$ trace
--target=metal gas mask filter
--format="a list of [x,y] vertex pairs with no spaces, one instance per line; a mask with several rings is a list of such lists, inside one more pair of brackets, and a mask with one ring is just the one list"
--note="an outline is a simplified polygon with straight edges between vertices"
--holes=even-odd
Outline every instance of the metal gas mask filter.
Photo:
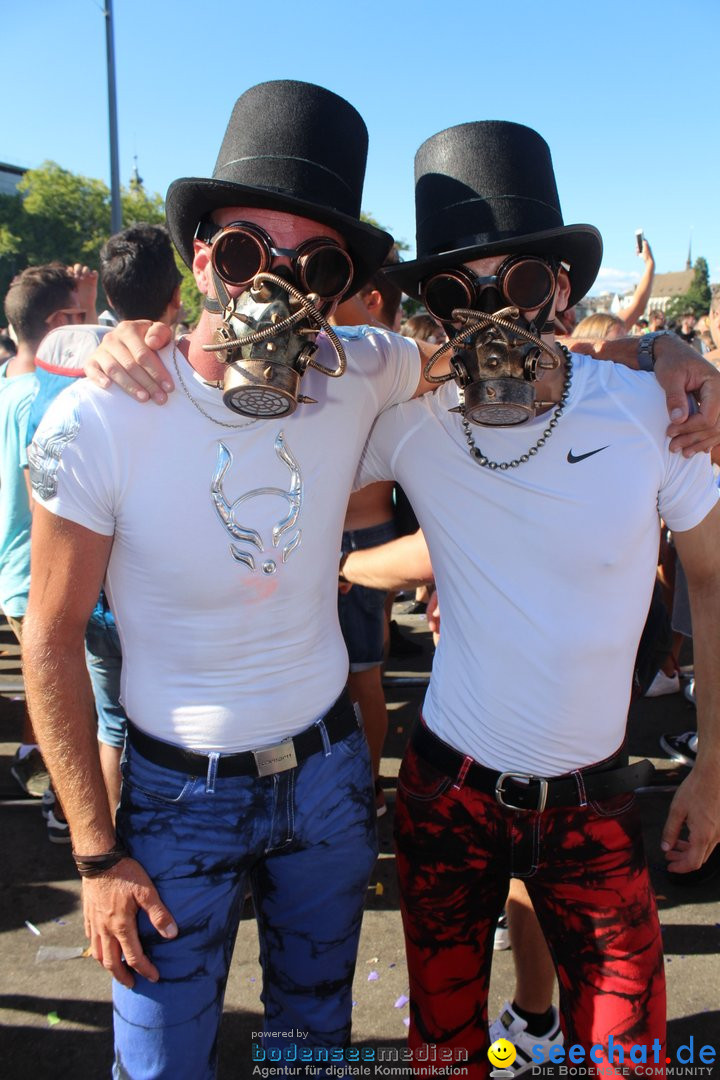
[[[299,403],[314,403],[314,399],[299,394],[300,379],[310,365],[329,377],[340,377],[347,367],[343,345],[323,313],[348,290],[354,271],[351,256],[334,240],[323,236],[307,240],[296,249],[276,248],[270,236],[255,224],[239,221],[222,227],[206,220],[199,225],[196,237],[211,246],[211,272],[217,298],[206,297],[204,306],[210,313],[222,315],[222,323],[214,333],[212,344],[202,346],[226,364],[223,380],[223,402],[229,409],[256,420],[286,416],[294,412]],[[337,365],[333,370],[312,359],[317,350],[315,340],[319,331],[324,331],[337,357]],[[271,270],[274,257],[289,256],[292,268],[284,266]],[[226,285],[243,289],[237,297],[230,297]]]
[[[428,311],[444,325],[449,339],[427,362],[423,373],[429,381],[439,383],[454,378],[463,392],[464,403],[457,409],[469,423],[498,426],[516,425],[534,417],[538,407],[555,404],[537,399],[535,385],[543,370],[553,370],[560,365],[560,357],[540,338],[553,305],[561,263],[530,255],[517,255],[506,258],[492,276],[479,276],[464,266],[434,273],[423,282],[421,296]],[[450,374],[433,377],[432,368],[448,352],[452,353]],[[527,320],[525,312],[537,311],[533,320]]]

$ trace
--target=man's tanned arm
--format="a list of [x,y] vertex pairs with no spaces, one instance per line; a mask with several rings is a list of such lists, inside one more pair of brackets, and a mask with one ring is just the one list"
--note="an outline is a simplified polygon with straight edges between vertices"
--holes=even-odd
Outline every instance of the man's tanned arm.
[[[670,336],[657,340],[655,348],[656,364],[655,373],[666,395],[670,423],[671,450],[690,454],[709,450],[720,443],[720,372],[703,360],[699,353],[680,339]],[[167,345],[171,339],[171,329],[163,324],[138,321],[122,323],[107,335],[85,368],[87,376],[100,387],[107,388],[114,382],[139,402],[153,401],[157,404],[164,404],[175,383],[155,351]],[[638,338],[631,338],[602,342],[564,339],[569,348],[603,359],[610,359],[636,369]],[[699,413],[689,416],[687,393],[695,393],[700,405]],[[436,349],[423,342],[419,347],[422,365],[428,360],[428,351]],[[434,388],[421,376],[418,393]]]
[[[672,802],[663,834],[662,845],[671,871],[681,873],[696,869],[706,860],[720,839],[720,652],[718,645],[720,622],[720,504],[717,504],[700,525],[686,532],[673,532],[674,541],[688,581],[693,629],[693,645],[698,725],[698,755],[692,771],[679,788]],[[688,839],[679,839],[684,824],[688,829]]]
[[[668,413],[671,422],[667,433],[671,439],[670,448],[673,452],[682,452],[687,456],[700,452],[707,452],[720,443],[720,379],[716,378],[719,372],[694,349],[675,335],[668,335],[655,341],[654,349],[655,363],[654,372],[665,394]],[[593,340],[566,338],[561,340],[572,350],[593,356],[601,360],[610,360],[636,370],[638,366],[638,336],[616,339]],[[695,395],[700,411],[690,416],[687,394]]]
[[[116,838],[100,764],[94,706],[84,652],[85,629],[100,592],[112,544],[112,537],[103,536],[55,515],[38,504],[33,515],[31,586],[24,626],[23,645],[28,704],[43,755],[70,826],[74,853],[85,856],[104,854],[114,849]],[[155,982],[159,974],[143,953],[137,931],[136,914],[143,907],[157,930],[168,938],[177,934],[170,912],[163,906],[153,884],[138,863],[127,857],[99,876],[83,879],[85,926],[95,958],[124,985],[133,986],[131,968]]]
[[351,583],[384,590],[394,590],[414,587],[431,582],[434,577],[426,542],[422,531],[418,530],[415,534],[404,536],[376,547],[353,551],[346,556],[342,564],[342,576]]

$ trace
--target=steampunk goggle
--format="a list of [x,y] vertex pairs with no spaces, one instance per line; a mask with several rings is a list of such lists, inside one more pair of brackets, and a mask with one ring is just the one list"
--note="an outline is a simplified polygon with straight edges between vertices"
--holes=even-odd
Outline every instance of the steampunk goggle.
[[469,309],[491,313],[507,307],[517,308],[522,312],[542,308],[554,294],[557,282],[557,270],[551,263],[539,257],[523,255],[509,256],[500,266],[494,275],[481,276],[466,267],[443,270],[428,277],[422,284],[421,297],[426,308],[436,318],[444,323],[453,322],[453,312],[458,309]]
[[306,293],[315,295],[327,303],[337,300],[347,291],[353,278],[354,268],[350,255],[333,239],[326,237],[311,238],[295,249],[275,247],[269,234],[255,224],[239,221],[220,228],[211,222],[201,223],[197,233],[197,238],[211,245],[211,260],[213,268],[224,282],[234,287],[247,288],[257,276],[270,270],[276,257],[286,257],[290,259],[295,280]]

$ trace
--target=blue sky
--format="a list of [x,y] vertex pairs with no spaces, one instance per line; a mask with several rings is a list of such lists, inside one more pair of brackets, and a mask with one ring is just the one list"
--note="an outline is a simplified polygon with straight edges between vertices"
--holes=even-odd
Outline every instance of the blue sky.
[[[163,193],[178,176],[210,175],[233,103],[246,87],[269,78],[295,78],[318,82],[348,98],[365,117],[371,139],[363,207],[414,249],[413,157],[423,139],[447,126],[476,119],[507,119],[533,126],[546,138],[552,150],[565,221],[594,223],[603,233],[606,252],[598,285],[623,286],[637,279],[642,265],[634,250],[634,229],[644,227],[661,272],[684,268],[691,233],[693,257],[707,257],[713,282],[720,282],[720,138],[716,49],[720,22],[719,0],[606,0],[598,5],[551,0],[364,1],[359,4],[274,0],[260,4],[214,0],[114,0],[121,176],[127,184],[136,154],[146,189]],[[0,160],[31,168],[50,158],[71,171],[109,179],[104,21],[101,0],[27,0],[3,6]]]

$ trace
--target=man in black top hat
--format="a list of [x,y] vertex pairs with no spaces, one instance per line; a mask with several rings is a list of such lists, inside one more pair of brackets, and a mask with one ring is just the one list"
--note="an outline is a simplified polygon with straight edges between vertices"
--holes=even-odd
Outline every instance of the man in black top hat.
[[[320,1048],[344,1048],[349,1039],[352,979],[367,883],[376,855],[374,791],[367,745],[346,691],[347,657],[337,623],[337,584],[327,560],[338,556],[348,492],[364,442],[379,409],[406,399],[422,384],[416,345],[380,329],[335,330],[326,322],[334,304],[362,287],[385,259],[392,238],[359,218],[367,138],[363,120],[346,101],[319,87],[291,81],[254,86],[235,105],[213,177],[177,180],[167,195],[168,230],[207,299],[197,331],[163,353],[182,389],[165,410],[152,415],[119,392],[108,394],[86,381],[53,404],[37,434],[30,456],[36,506],[33,535],[37,568],[27,616],[28,698],[69,821],[94,956],[114,975],[116,1069],[124,1076],[209,1076],[213,1074],[224,988],[243,897],[250,882],[258,919],[264,977],[265,1033],[252,1058],[301,1062]],[[116,832],[104,794],[81,637],[104,578],[124,649],[122,700],[130,719]]]
[[[443,323],[451,339],[435,356],[452,355],[453,375],[435,395],[396,406],[378,419],[364,454],[358,483],[395,479],[408,492],[428,543],[442,611],[442,633],[422,714],[399,771],[395,826],[411,993],[410,1049],[434,1043],[478,1079],[488,1076],[487,995],[493,933],[512,876],[525,881],[557,966],[565,1041],[532,1038],[522,1017],[509,1011],[492,1033],[516,1044],[511,1065],[517,1075],[548,1059],[604,1067],[606,1074],[664,1062],[665,1002],[660,931],[632,792],[651,771],[648,761],[626,767],[623,747],[634,660],[655,577],[660,514],[672,529],[691,584],[693,612],[704,624],[695,659],[704,679],[704,756],[675,795],[663,836],[663,849],[673,870],[686,872],[701,864],[720,838],[720,670],[712,653],[720,601],[720,506],[708,458],[684,459],[668,452],[662,399],[651,377],[571,353],[554,342],[553,317],[589,290],[601,262],[601,236],[589,225],[563,225],[549,148],[535,131],[512,123],[484,122],[451,128],[426,141],[416,157],[418,258],[387,272]],[[358,574],[358,567],[388,553],[352,553],[342,567],[349,579],[384,588],[402,583],[392,574]],[[653,337],[642,345],[651,367]]]
[[[106,566],[126,656],[125,702],[131,722],[117,843],[106,818],[96,811],[94,758],[83,727],[82,776],[65,767],[63,748],[72,731],[68,696],[80,698],[73,650],[29,688],[52,764],[65,786],[95,954],[114,972],[118,1060],[130,1076],[142,1056],[202,1076],[213,1066],[215,1034],[244,877],[251,870],[262,941],[267,1044],[281,1052],[289,1027],[308,1031],[311,1045],[343,1045],[349,1034],[350,986],[365,885],[375,849],[368,754],[341,692],[348,666],[337,633],[335,583],[326,566],[339,547],[342,518],[355,464],[376,412],[429,385],[418,378],[416,345],[367,327],[336,333],[326,321],[333,304],[361,287],[383,260],[391,238],[358,220],[366,132],[348,103],[316,86],[282,82],[255,87],[238,102],[212,179],[178,180],[167,193],[169,231],[207,298],[199,328],[185,344],[162,354],[181,387],[159,420],[120,398],[86,390],[40,431],[36,445],[37,551],[47,571],[31,601],[31,640],[43,657],[50,637],[71,643],[85,614],[86,578],[93,589]],[[139,620],[145,594],[164,625]],[[122,429],[122,450],[114,447],[117,426]]]

